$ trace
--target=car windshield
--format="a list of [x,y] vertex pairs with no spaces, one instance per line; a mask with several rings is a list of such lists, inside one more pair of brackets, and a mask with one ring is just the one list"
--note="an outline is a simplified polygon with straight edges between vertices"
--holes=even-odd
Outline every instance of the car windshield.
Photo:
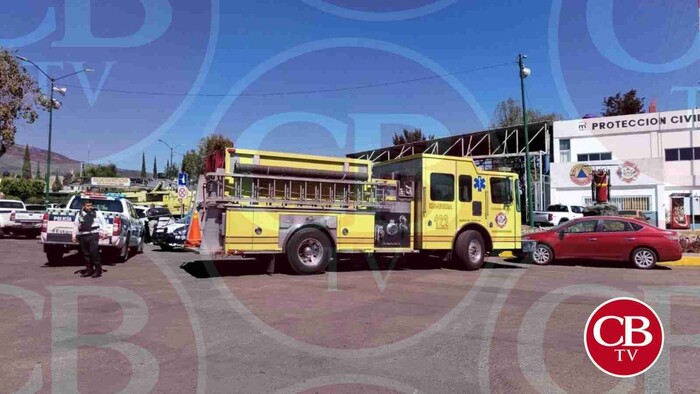
[[22,203],[23,202],[15,201],[0,201],[0,208],[11,209],[23,209],[24,207]]
[[27,205],[26,208],[27,211],[43,211],[47,209],[42,205]]
[[92,202],[94,209],[105,212],[123,212],[122,202],[118,200],[98,199],[83,199],[77,196],[72,202],[69,209],[73,209],[77,210],[82,209],[84,201],[88,201]]

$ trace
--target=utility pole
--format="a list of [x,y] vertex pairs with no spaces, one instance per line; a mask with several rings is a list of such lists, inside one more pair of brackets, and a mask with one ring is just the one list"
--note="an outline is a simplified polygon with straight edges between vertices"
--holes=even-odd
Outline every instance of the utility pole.
[[39,70],[42,74],[48,78],[51,83],[50,89],[49,114],[48,146],[47,159],[47,164],[45,180],[45,186],[44,201],[47,206],[48,204],[50,184],[52,145],[52,116],[54,108],[59,110],[60,106],[60,102],[54,101],[54,90],[64,96],[66,92],[66,88],[59,88],[55,87],[55,82],[79,73],[86,72],[91,72],[95,70],[87,68],[56,78],[50,76],[36,64],[32,61],[25,57],[19,56],[14,56],[18,59],[31,64]]
[[521,93],[525,142],[525,165],[526,187],[526,207],[529,227],[534,227],[533,207],[532,204],[533,197],[531,183],[529,139],[527,113],[525,87],[524,81],[531,73],[531,69],[524,67],[524,60],[527,56],[519,53],[518,58],[519,71],[521,86]]

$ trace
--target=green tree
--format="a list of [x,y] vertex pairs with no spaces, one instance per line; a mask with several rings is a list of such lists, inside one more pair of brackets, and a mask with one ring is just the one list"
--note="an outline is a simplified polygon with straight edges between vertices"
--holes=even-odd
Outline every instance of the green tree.
[[73,172],[67,172],[63,174],[63,185],[66,186],[73,182],[74,180],[74,176]]
[[142,153],[142,159],[141,174],[141,179],[146,179],[147,177],[146,165],[145,160],[145,153],[146,152]]
[[401,134],[395,133],[392,139],[394,145],[401,145],[409,143],[423,141],[431,139],[434,139],[434,134],[426,137],[423,133],[421,129],[415,129],[410,131],[406,129],[403,129]]
[[38,160],[37,163],[36,170],[35,179],[41,179],[42,177],[41,172],[40,163]]
[[39,117],[36,111],[39,101],[39,90],[36,83],[28,73],[26,69],[18,63],[12,52],[0,48],[0,157],[5,154],[8,148],[14,144],[17,130],[17,121],[21,120],[27,123],[32,123]]
[[43,195],[44,189],[44,181],[34,179],[12,178],[3,178],[0,184],[0,191],[7,196],[15,196],[23,201],[30,197]]
[[190,150],[183,156],[182,167],[182,171],[188,174],[190,180],[196,180],[199,175],[202,171],[203,164],[202,157],[194,150]]
[[157,162],[156,158],[154,155],[153,168],[153,179],[158,179]]
[[169,160],[166,164],[166,167],[164,171],[164,176],[169,179],[176,177],[178,173],[178,166],[174,163],[170,163]]
[[22,170],[22,177],[26,179],[28,179],[32,178],[31,169],[31,165],[30,152],[28,144],[25,147]]
[[226,137],[220,134],[213,134],[202,138],[198,144],[198,152],[201,158],[204,158],[214,152],[225,148],[229,148],[234,146],[233,141]]
[[115,164],[109,164],[107,165],[102,165],[92,166],[85,171],[85,177],[117,177],[117,169]]
[[[491,124],[491,128],[504,128],[516,126],[523,124],[522,107],[517,101],[512,98],[509,98],[498,103],[495,110]],[[534,109],[528,109],[527,111],[528,123],[532,123],[548,121],[552,122],[556,121],[564,119],[559,113],[542,113],[541,111]]]
[[55,192],[59,192],[63,187],[63,186],[59,178],[58,174],[55,174],[53,183],[51,187],[52,191]]
[[603,101],[603,109],[602,116],[609,116],[627,115],[644,113],[644,102],[645,98],[638,98],[636,89],[632,89],[623,95],[619,92],[613,96],[605,97]]

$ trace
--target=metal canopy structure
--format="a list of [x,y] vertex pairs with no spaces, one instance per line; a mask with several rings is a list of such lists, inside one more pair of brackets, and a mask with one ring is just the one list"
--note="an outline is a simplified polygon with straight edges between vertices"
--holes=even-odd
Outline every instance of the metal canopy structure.
[[[387,161],[422,153],[473,158],[476,165],[485,170],[496,170],[511,171],[519,174],[520,178],[524,183],[525,151],[525,141],[523,125],[506,128],[487,130],[387,147],[349,154],[350,158],[368,159],[375,162]],[[549,166],[553,141],[552,122],[538,122],[529,124],[529,147],[531,159],[531,173],[534,191],[534,210],[544,210],[549,203]]]

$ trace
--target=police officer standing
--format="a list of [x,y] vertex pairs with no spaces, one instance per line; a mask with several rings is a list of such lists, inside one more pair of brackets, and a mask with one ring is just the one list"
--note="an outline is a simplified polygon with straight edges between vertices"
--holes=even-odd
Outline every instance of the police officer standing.
[[86,199],[83,203],[83,208],[76,217],[72,236],[73,242],[76,242],[76,237],[79,244],[81,253],[86,262],[86,269],[80,276],[85,277],[90,276],[94,278],[100,277],[102,273],[99,250],[99,240],[106,238],[107,223],[101,211],[95,211],[92,202]]

